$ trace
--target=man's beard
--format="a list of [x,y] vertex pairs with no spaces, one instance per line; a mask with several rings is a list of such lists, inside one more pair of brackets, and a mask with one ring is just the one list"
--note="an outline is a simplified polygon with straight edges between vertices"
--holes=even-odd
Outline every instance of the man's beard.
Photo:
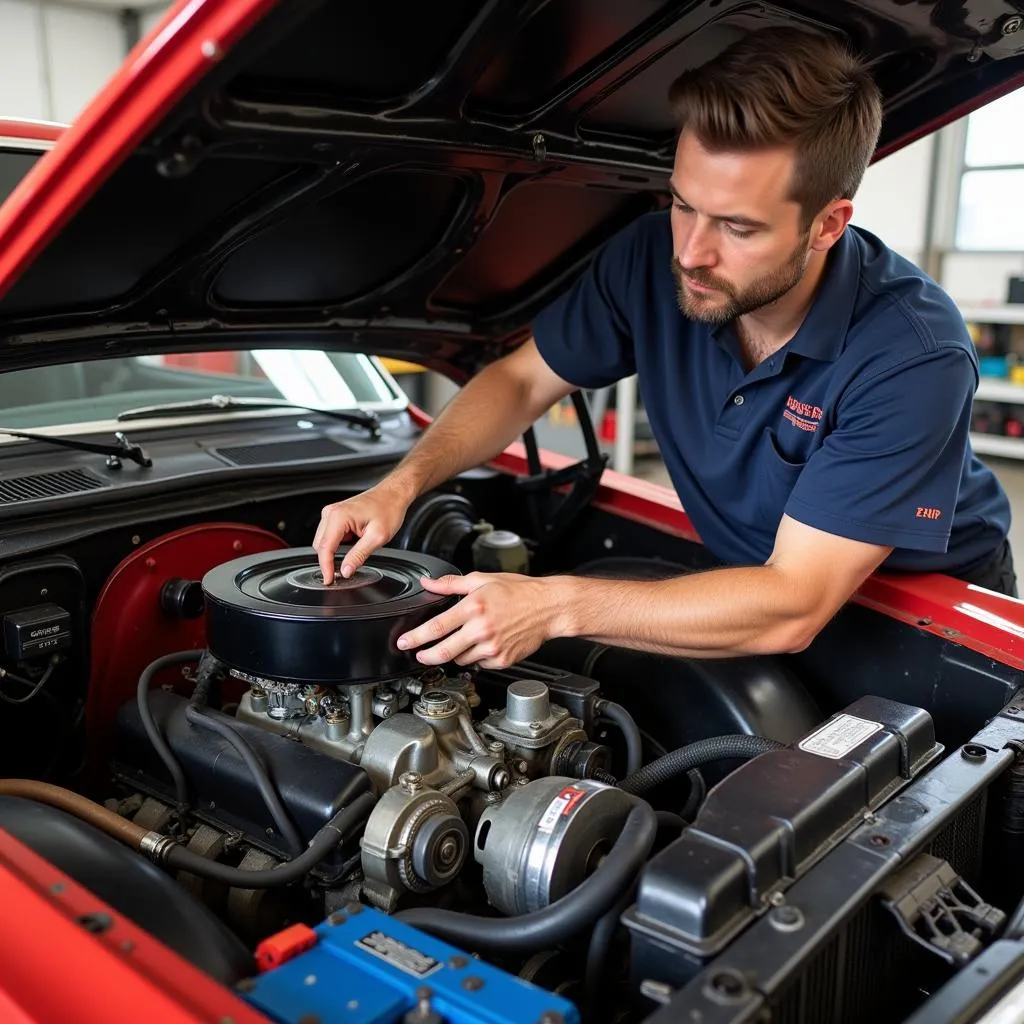
[[[728,282],[716,277],[703,267],[685,271],[676,257],[672,258],[672,269],[676,282],[678,306],[687,318],[711,325],[721,325],[778,301],[800,282],[806,270],[809,257],[807,246],[809,232],[800,241],[786,262],[753,282],[744,291],[738,291]],[[683,282],[687,280],[718,290],[719,295],[708,295],[687,291]]]

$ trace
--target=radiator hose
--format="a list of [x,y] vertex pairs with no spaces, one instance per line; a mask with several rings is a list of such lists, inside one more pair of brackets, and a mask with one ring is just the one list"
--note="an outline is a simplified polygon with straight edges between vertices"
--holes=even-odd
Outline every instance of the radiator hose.
[[506,953],[532,952],[563,942],[587,928],[608,911],[635,880],[655,841],[658,823],[653,809],[645,802],[637,800],[632,808],[616,841],[599,868],[572,891],[541,910],[512,918],[492,918],[429,908],[414,908],[397,913],[397,919],[455,944],[477,949],[489,949]]
[[719,760],[736,759],[748,760],[766,752],[783,748],[786,744],[760,736],[738,734],[705,738],[666,754],[626,777],[618,783],[619,788],[631,794],[643,794],[663,783],[687,773],[692,770]]

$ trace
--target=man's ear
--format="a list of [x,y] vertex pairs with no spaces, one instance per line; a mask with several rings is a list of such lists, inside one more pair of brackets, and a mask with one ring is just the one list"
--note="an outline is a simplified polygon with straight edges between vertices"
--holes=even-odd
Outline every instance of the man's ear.
[[846,199],[837,199],[830,203],[815,220],[811,235],[811,249],[818,251],[826,251],[831,248],[842,235],[852,217],[853,205],[851,201]]

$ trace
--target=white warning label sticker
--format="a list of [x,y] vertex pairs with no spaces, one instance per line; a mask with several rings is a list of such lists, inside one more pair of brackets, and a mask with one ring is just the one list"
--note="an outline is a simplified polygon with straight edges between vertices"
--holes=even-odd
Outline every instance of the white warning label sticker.
[[559,819],[568,816],[585,795],[584,790],[571,786],[567,786],[549,804],[537,825],[539,831],[549,833],[553,831]]
[[843,758],[872,735],[882,730],[883,724],[841,713],[798,744],[799,749],[821,756],[834,759]]

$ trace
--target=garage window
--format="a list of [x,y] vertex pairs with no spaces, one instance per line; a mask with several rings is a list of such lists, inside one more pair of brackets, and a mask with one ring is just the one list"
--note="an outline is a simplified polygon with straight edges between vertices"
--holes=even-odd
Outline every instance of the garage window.
[[1008,95],[976,111],[969,117],[959,198],[956,233],[956,247],[961,250],[988,251],[1024,251],[1024,131],[1019,130],[1024,121],[1024,88]]

